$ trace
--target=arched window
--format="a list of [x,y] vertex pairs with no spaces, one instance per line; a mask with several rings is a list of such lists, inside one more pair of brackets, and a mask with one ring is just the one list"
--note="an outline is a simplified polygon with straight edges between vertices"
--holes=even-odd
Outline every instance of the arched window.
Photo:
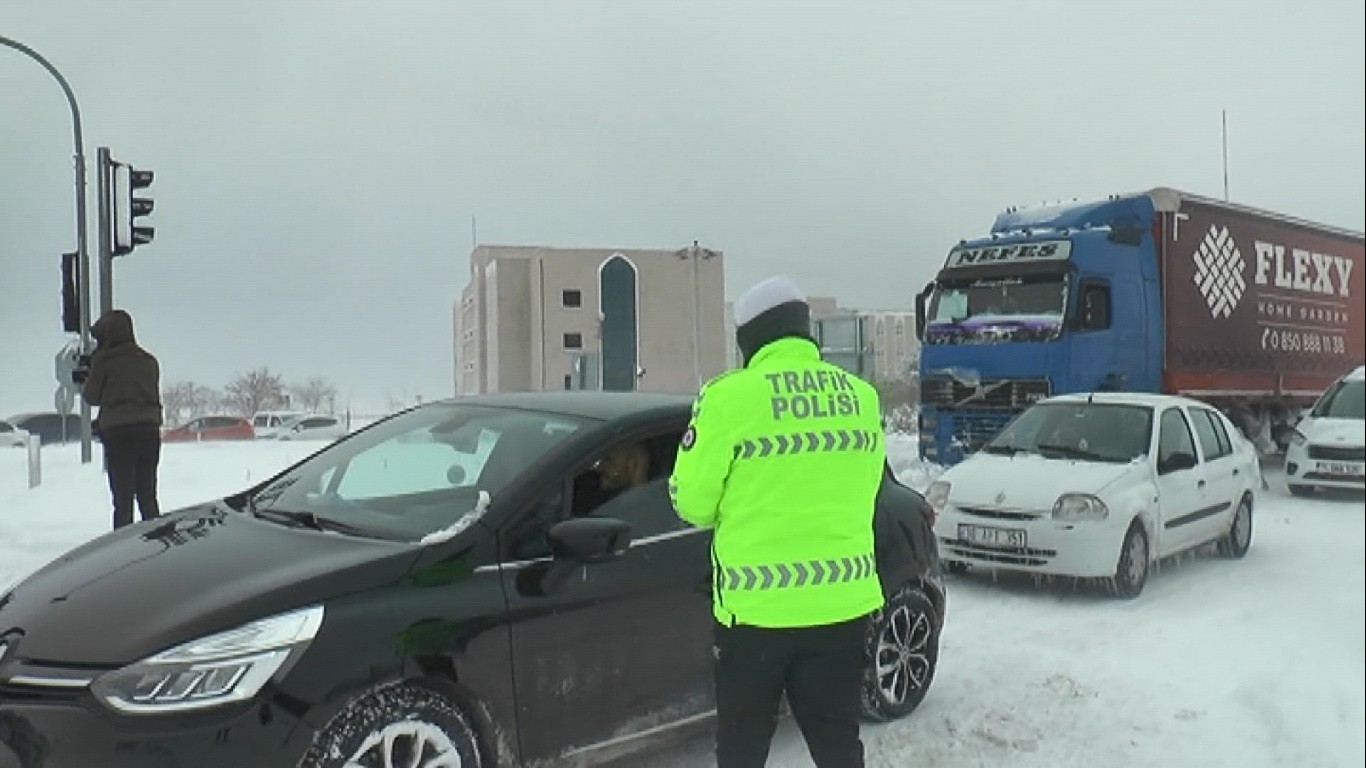
[[614,254],[601,265],[599,272],[599,295],[601,319],[601,388],[610,391],[632,391],[636,387],[638,364],[638,309],[637,302],[638,276],[636,266],[620,254]]

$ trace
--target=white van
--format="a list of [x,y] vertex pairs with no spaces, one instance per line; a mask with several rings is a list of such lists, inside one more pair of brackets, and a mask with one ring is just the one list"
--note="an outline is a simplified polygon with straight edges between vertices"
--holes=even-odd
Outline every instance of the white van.
[[1366,489],[1366,366],[1362,366],[1345,375],[1326,390],[1307,415],[1295,428],[1285,458],[1285,476],[1290,490],[1297,495],[1308,495],[1318,487],[1353,489]]
[[287,423],[306,414],[300,411],[269,410],[257,412],[252,418],[251,422],[256,439],[271,439],[277,436],[281,428]]

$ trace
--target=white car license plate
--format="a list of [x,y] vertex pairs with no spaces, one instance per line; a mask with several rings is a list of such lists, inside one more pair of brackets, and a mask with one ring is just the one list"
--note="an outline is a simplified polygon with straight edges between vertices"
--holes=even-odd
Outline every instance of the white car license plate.
[[1025,529],[1012,529],[966,524],[958,524],[959,539],[969,543],[993,547],[1013,548],[1022,549],[1026,547],[1027,538]]
[[1366,470],[1363,469],[1364,465],[1344,462],[1317,462],[1316,471],[1320,473],[1337,476],[1352,477],[1362,477]]

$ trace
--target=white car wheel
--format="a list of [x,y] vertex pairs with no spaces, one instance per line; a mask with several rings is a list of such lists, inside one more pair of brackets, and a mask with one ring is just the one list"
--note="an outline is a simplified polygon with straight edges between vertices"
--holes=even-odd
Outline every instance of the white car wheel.
[[1150,562],[1148,537],[1142,523],[1135,519],[1131,524],[1121,545],[1115,576],[1110,581],[1110,591],[1116,596],[1128,599],[1136,598],[1143,590],[1148,579]]
[[1250,547],[1253,527],[1251,499],[1245,496],[1240,501],[1231,523],[1229,532],[1219,540],[1217,547],[1220,554],[1226,557],[1235,558],[1243,558]]

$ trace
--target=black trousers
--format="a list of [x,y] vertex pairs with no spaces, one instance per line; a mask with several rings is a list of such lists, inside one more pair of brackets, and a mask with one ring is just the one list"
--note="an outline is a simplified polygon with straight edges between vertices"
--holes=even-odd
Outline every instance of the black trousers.
[[766,763],[776,726],[780,698],[785,691],[794,717],[817,768],[861,768],[864,764],[859,722],[867,616],[850,622],[809,628],[768,629],[739,625],[730,628],[717,624],[715,678],[718,719],[716,753],[718,768],[759,768]]
[[157,478],[161,444],[159,429],[134,427],[111,430],[101,434],[107,474],[113,505],[113,528],[117,529],[133,523],[133,507],[135,499],[143,521],[160,515],[157,497]]

